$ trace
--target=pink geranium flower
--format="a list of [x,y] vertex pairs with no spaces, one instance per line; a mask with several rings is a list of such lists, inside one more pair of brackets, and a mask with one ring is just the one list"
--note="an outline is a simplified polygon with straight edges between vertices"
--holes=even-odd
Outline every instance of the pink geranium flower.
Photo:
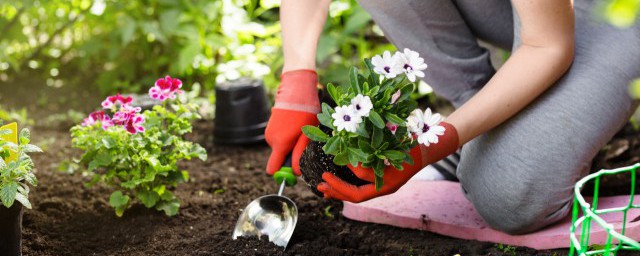
[[108,115],[106,115],[104,111],[97,111],[92,113],[86,118],[85,118],[82,124],[84,126],[91,126],[99,122],[101,123],[103,129],[106,130],[110,127],[115,125],[114,124],[114,123]]
[[117,94],[117,95],[107,97],[101,104],[104,109],[112,109],[118,105],[123,106],[128,106],[132,101],[132,97],[124,97],[118,93]]
[[398,125],[394,124],[390,122],[387,122],[386,127],[394,136],[398,128]]
[[133,134],[140,132],[144,132],[146,130],[145,129],[142,125],[145,121],[144,117],[142,115],[134,114],[128,120],[126,124],[124,125],[126,130],[130,133]]
[[179,89],[182,87],[182,81],[176,78],[172,78],[169,76],[164,77],[166,78],[161,78],[156,81],[154,86],[149,90],[149,94],[151,98],[163,101],[169,99],[176,99],[176,94],[180,94],[184,93]]

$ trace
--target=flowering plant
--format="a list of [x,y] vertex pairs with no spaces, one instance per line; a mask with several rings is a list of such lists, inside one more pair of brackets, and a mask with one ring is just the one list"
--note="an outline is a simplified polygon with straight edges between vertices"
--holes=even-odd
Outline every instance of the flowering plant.
[[417,103],[410,97],[415,89],[415,82],[418,77],[424,77],[427,66],[417,52],[405,48],[404,52],[397,52],[393,55],[387,51],[380,55],[364,60],[368,72],[361,74],[355,67],[350,70],[350,85],[338,87],[328,83],[327,91],[337,105],[334,109],[326,103],[322,103],[322,112],[318,114],[318,121],[330,130],[330,135],[318,127],[306,126],[302,129],[305,135],[312,140],[325,143],[322,149],[326,154],[334,156],[333,163],[342,166],[349,164],[353,166],[361,165],[374,170],[376,188],[380,189],[383,185],[384,168],[390,165],[399,170],[403,169],[402,164],[406,162],[413,164],[409,151],[417,142],[427,145],[438,142],[438,136],[444,135],[444,128],[438,125],[442,118],[439,114],[432,114],[430,108],[423,112],[417,108]]
[[25,128],[21,130],[18,136],[16,136],[18,126],[14,123],[3,127],[0,119],[0,200],[5,207],[10,208],[16,200],[30,210],[32,207],[28,198],[29,190],[29,185],[36,186],[37,182],[36,176],[33,172],[34,164],[28,153],[43,152],[40,148],[34,145],[30,144],[30,133],[29,129]]
[[184,140],[183,136],[192,131],[191,121],[201,118],[196,112],[195,105],[184,103],[175,96],[182,93],[180,80],[168,76],[157,80],[155,84],[149,91],[151,98],[161,101],[163,105],[155,105],[152,110],[141,112],[141,108],[131,106],[132,98],[120,95],[110,96],[102,102],[103,109],[92,113],[80,124],[71,129],[73,147],[84,150],[80,163],[86,167],[85,175],[92,177],[87,185],[92,185],[101,182],[116,189],[109,198],[109,204],[115,208],[115,212],[120,217],[136,198],[147,207],[163,211],[170,216],[177,214],[180,204],[171,190],[179,183],[187,181],[189,176],[187,171],[178,169],[177,162],[183,159],[190,160],[193,156],[205,161],[207,157],[206,150],[196,143]]

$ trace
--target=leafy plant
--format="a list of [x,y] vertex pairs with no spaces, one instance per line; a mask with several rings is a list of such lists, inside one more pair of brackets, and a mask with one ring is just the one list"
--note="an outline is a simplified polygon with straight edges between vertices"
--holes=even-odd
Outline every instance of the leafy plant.
[[116,215],[122,216],[125,210],[137,200],[149,208],[154,208],[171,217],[178,213],[180,203],[172,191],[179,184],[187,181],[189,177],[187,170],[179,170],[177,163],[181,160],[189,160],[195,157],[205,161],[207,157],[206,150],[196,143],[184,140],[184,135],[192,131],[192,121],[200,118],[193,104],[183,103],[174,96],[180,92],[181,81],[168,77],[164,79],[159,79],[150,91],[151,97],[163,101],[163,105],[157,105],[139,115],[140,109],[130,106],[131,98],[123,97],[119,95],[108,97],[101,105],[107,109],[115,112],[112,118],[103,111],[93,112],[82,125],[77,125],[71,129],[72,143],[73,147],[85,150],[79,163],[87,169],[83,172],[92,179],[86,184],[90,186],[100,182],[116,190],[109,196],[109,204],[115,208]]
[[[433,131],[423,131],[426,121],[417,118],[423,116],[421,111],[416,112],[417,103],[410,97],[414,91],[416,78],[424,76],[422,70],[426,69],[426,65],[416,52],[407,49],[403,52],[398,52],[392,56],[388,51],[381,56],[376,56],[371,60],[365,59],[366,73],[362,74],[355,68],[350,68],[349,85],[340,87],[328,84],[327,89],[329,94],[338,106],[334,109],[326,103],[322,103],[322,112],[317,115],[320,123],[331,130],[329,135],[317,126],[303,126],[303,133],[312,140],[324,143],[323,149],[325,153],[334,156],[333,163],[342,166],[349,164],[353,166],[360,165],[374,169],[376,189],[383,187],[383,174],[386,166],[392,166],[399,170],[403,169],[403,162],[414,163],[408,152],[416,145],[412,135],[418,136],[418,142],[429,145],[428,135],[441,135],[436,127],[431,127]],[[440,117],[436,114],[431,125],[438,125]],[[428,109],[429,118],[432,114]]]
[[516,255],[516,248],[512,246],[501,244],[496,244],[495,247],[499,250],[505,254],[510,255]]
[[[15,131],[9,128],[2,128],[0,131],[0,199],[3,205],[8,208],[12,206],[15,201],[19,202],[28,209],[32,208],[31,204],[28,198],[29,190],[29,185],[33,186],[37,186],[37,180],[33,170],[34,164],[28,153],[43,152],[40,148],[34,145],[30,144],[30,131],[26,128],[22,129],[16,143],[6,138]],[[0,121],[0,126],[2,126],[2,121]]]

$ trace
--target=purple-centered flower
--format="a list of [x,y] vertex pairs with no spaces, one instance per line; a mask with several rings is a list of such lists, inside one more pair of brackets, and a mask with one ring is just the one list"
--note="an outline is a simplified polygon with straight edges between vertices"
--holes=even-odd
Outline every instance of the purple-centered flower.
[[161,78],[156,81],[154,86],[149,90],[150,97],[154,99],[163,101],[169,99],[176,99],[176,94],[180,94],[184,93],[179,89],[182,87],[182,81],[176,78],[172,78],[169,76],[164,77],[166,78]]
[[353,105],[346,106],[335,107],[335,112],[331,116],[334,120],[333,125],[336,126],[338,131],[345,130],[349,132],[355,132],[359,124],[363,121],[361,116],[359,115],[357,111]]
[[428,147],[431,143],[438,143],[438,136],[444,135],[445,129],[444,127],[439,125],[442,120],[441,114],[435,113],[434,115],[428,107],[423,113],[420,109],[415,109],[410,115],[406,123],[407,127],[411,133],[417,136],[418,142]]
[[374,72],[383,76],[388,79],[395,78],[398,74],[402,74],[403,70],[401,66],[399,66],[396,60],[389,51],[385,51],[382,56],[378,55],[375,56],[370,60],[374,67]]
[[423,70],[427,69],[427,65],[424,60],[424,59],[419,56],[419,53],[406,48],[405,48],[403,53],[401,52],[395,52],[394,58],[397,64],[401,67],[403,71],[411,82],[415,82],[417,78],[423,78],[425,75]]
[[132,101],[132,97],[124,97],[118,93],[116,95],[107,97],[101,104],[104,109],[113,109],[114,107],[121,106],[128,106]]

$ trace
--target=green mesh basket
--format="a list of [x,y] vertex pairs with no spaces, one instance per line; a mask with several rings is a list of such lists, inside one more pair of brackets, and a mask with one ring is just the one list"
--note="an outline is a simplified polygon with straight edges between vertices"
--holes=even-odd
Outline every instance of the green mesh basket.
[[[625,231],[627,220],[627,213],[629,209],[640,208],[640,204],[633,204],[635,194],[636,176],[636,170],[640,167],[640,163],[627,167],[610,170],[602,170],[587,176],[576,183],[574,190],[575,195],[573,207],[571,231],[570,236],[571,247],[569,255],[614,255],[621,250],[633,250],[640,251],[640,243],[626,236]],[[628,172],[631,179],[631,190],[628,203],[624,206],[605,209],[598,209],[598,196],[601,176],[619,174]],[[606,243],[598,246],[589,246],[591,225],[598,225],[606,231],[607,235]],[[600,217],[602,215],[615,212],[621,212],[623,216],[623,222],[621,227],[615,228]],[[591,204],[586,201],[580,192],[584,184],[593,181],[594,191],[593,198]],[[581,210],[583,215],[578,217]],[[580,232],[576,229],[581,226]]]

